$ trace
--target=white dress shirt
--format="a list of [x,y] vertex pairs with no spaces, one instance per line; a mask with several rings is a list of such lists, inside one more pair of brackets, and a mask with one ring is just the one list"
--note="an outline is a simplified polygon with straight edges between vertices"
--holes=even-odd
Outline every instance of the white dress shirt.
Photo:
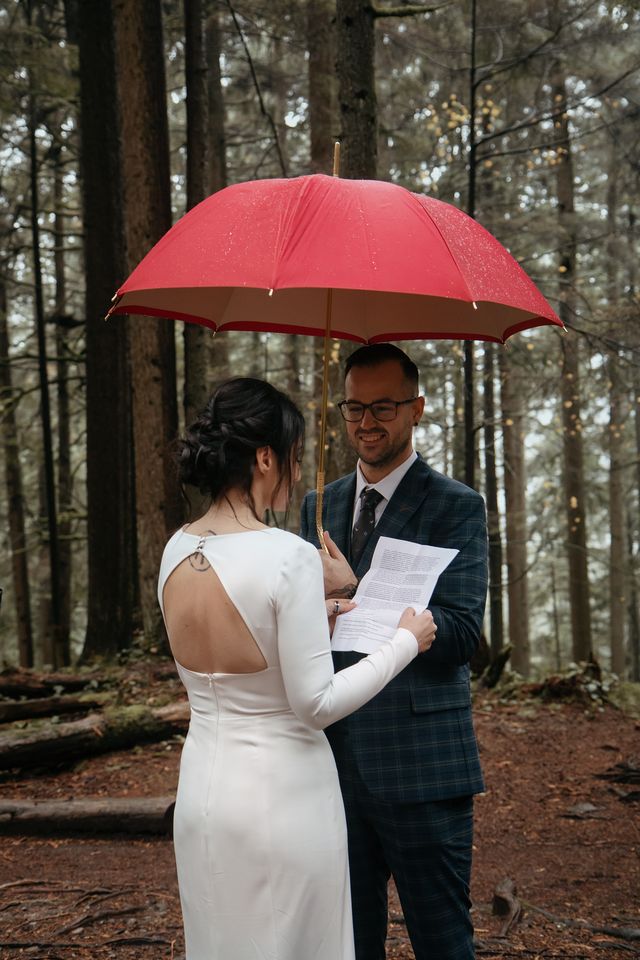
[[375,514],[375,523],[379,522],[381,516],[402,479],[419,456],[413,449],[408,458],[381,480],[372,484],[368,483],[361,470],[361,462],[358,461],[356,472],[356,486],[352,524],[352,528],[359,515],[361,502],[360,496],[364,488],[372,488],[379,492],[383,498],[376,507]]

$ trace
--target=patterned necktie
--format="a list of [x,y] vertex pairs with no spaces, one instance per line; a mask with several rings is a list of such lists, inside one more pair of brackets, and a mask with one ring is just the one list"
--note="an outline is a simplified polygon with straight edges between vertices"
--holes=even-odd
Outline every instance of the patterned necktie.
[[360,511],[352,532],[351,547],[351,565],[355,568],[358,564],[368,540],[375,526],[375,511],[377,506],[383,498],[383,495],[373,488],[364,488],[360,495]]

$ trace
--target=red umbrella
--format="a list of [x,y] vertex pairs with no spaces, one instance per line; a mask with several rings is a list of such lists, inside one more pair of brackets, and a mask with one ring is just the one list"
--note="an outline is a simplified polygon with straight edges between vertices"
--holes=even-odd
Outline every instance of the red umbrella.
[[147,254],[116,294],[110,313],[155,315],[200,323],[217,330],[258,330],[327,336],[319,450],[318,514],[321,518],[329,336],[363,342],[434,338],[504,341],[513,333],[543,324],[563,325],[540,292],[505,248],[483,227],[454,206],[382,181],[358,181],[316,174],[292,179],[258,180],[232,186],[212,195],[183,216]]
[[451,204],[415,194],[388,182],[351,180],[317,174],[291,179],[258,180],[231,186],[209,197],[182,217],[150,251],[119,290],[111,313],[155,315],[202,323],[216,330],[237,329],[325,335],[327,290],[333,290],[330,333],[335,337],[364,342],[432,338],[493,340],[501,342],[517,331],[543,324],[562,324],[550,306],[508,251],[478,223]]

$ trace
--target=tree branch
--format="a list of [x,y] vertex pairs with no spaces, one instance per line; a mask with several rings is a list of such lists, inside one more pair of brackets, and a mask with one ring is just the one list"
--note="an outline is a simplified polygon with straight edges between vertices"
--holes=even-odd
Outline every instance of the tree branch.
[[266,108],[252,58],[241,27],[237,18],[235,10],[230,0],[226,0],[227,5],[230,12],[239,37],[246,55],[249,67],[257,95],[262,115],[267,119],[273,135],[280,166],[283,177],[287,178],[287,172],[286,167],[282,153],[277,130],[274,120],[270,113]]

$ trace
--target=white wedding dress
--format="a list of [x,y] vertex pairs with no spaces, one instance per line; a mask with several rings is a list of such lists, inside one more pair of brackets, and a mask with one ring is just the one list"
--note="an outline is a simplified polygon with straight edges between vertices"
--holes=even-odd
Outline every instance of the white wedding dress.
[[178,565],[198,552],[206,558],[252,635],[268,667],[256,673],[197,673],[176,664],[191,704],[191,722],[182,754],[174,820],[174,841],[188,960],[350,960],[354,957],[345,819],[334,759],[322,729],[368,701],[418,653],[415,636],[404,629],[372,655],[334,676],[323,590],[322,568],[316,549],[293,534],[272,528],[203,538],[179,530],[166,545],[157,588],[162,608],[164,585]]

